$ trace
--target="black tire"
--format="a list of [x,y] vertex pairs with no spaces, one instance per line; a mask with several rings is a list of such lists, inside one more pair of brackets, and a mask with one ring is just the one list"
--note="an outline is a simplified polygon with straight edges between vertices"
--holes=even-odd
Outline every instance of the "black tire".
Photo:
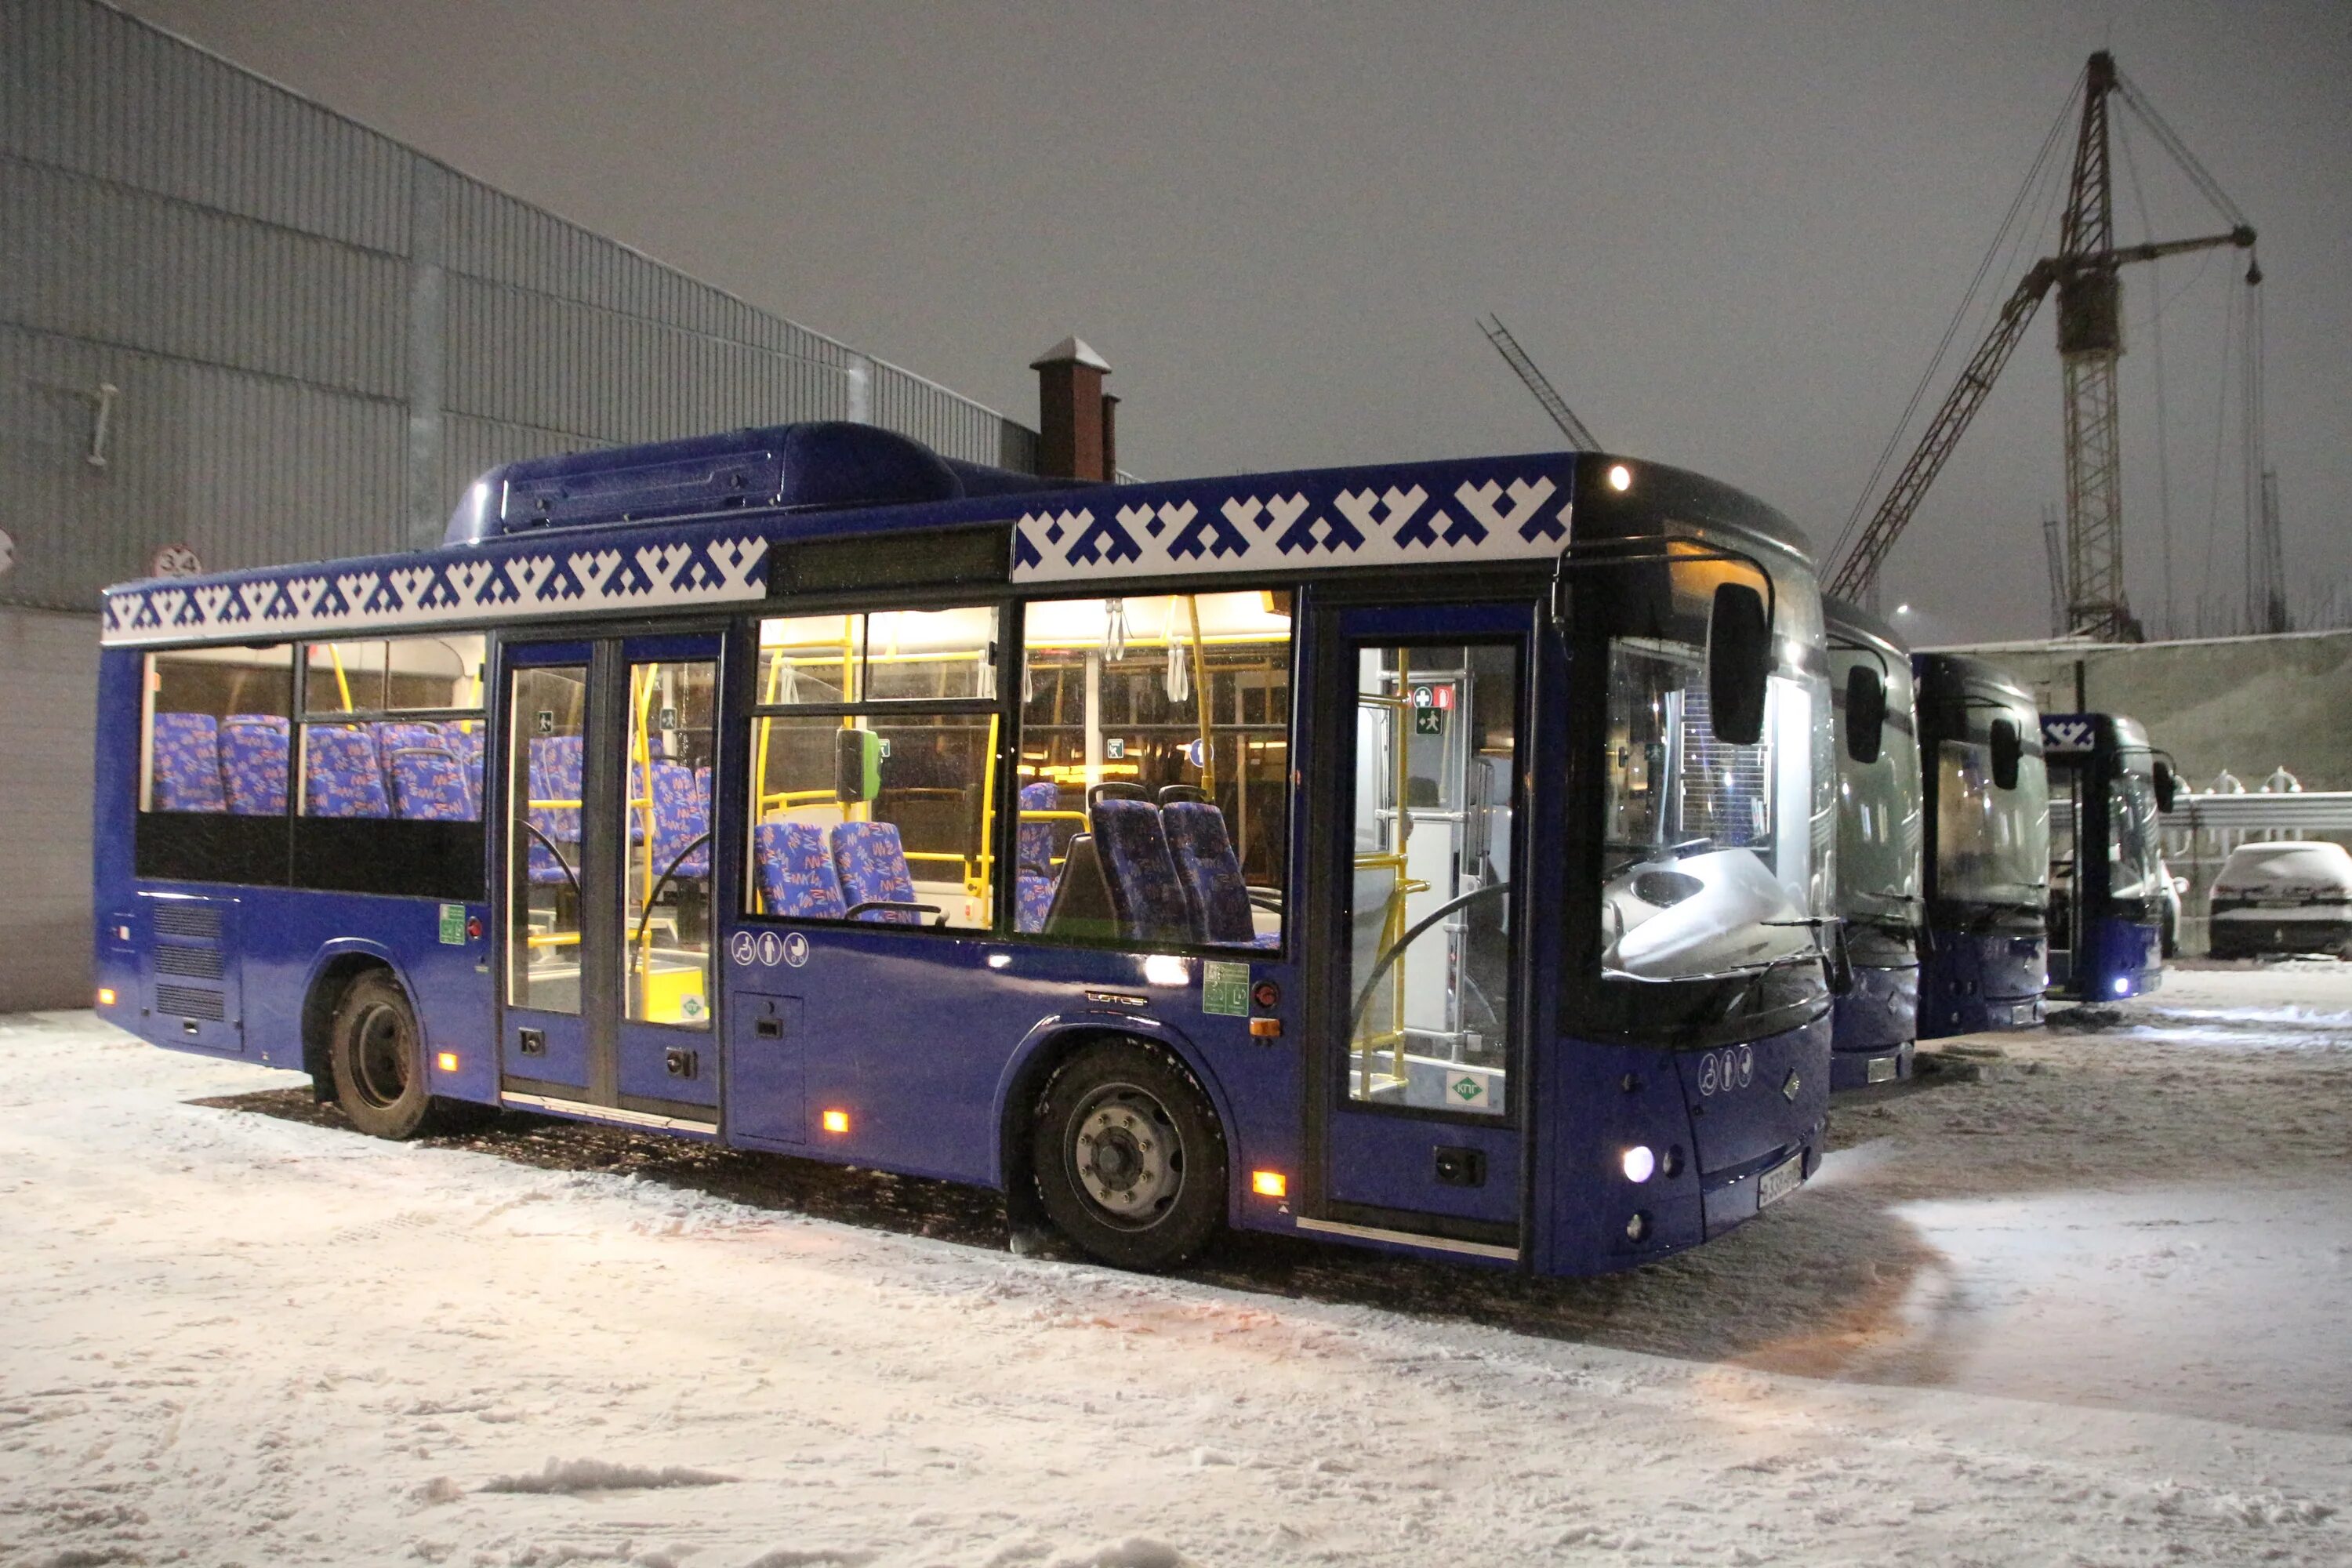
[[435,1106],[427,1087],[420,1030],[404,990],[387,972],[373,969],[354,980],[339,1000],[331,1027],[329,1058],[337,1102],[356,1127],[373,1136],[404,1141],[426,1129]]
[[1047,1084],[1032,1129],[1032,1160],[1040,1201],[1057,1227],[1081,1248],[1107,1264],[1140,1270],[1170,1269],[1200,1252],[1224,1218],[1228,1178],[1225,1142],[1214,1111],[1189,1072],[1164,1047],[1120,1039],[1089,1047],[1070,1059]]

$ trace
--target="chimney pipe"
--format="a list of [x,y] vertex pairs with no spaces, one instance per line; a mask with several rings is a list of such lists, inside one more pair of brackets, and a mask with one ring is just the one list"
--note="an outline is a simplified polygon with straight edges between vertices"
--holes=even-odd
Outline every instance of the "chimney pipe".
[[1041,476],[1092,480],[1110,476],[1109,405],[1116,401],[1103,393],[1103,379],[1111,370],[1108,363],[1085,342],[1073,335],[1031,363],[1040,383],[1040,437],[1038,469]]

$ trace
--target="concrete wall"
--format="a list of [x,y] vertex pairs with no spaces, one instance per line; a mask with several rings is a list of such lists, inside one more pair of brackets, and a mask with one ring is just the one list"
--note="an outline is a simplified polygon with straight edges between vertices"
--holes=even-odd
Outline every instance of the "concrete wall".
[[89,1005],[91,979],[90,871],[94,697],[99,664],[98,616],[0,607],[0,1012]]

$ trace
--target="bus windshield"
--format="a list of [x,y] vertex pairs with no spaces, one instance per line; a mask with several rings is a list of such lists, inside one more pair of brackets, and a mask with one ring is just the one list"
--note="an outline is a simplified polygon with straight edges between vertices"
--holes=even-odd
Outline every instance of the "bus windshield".
[[[1764,733],[1756,746],[1733,745],[1716,734],[1709,716],[1704,626],[1681,636],[1615,637],[1610,640],[1603,806],[1602,965],[1604,974],[1647,980],[1690,979],[1763,967],[1819,952],[1817,918],[1829,912],[1823,890],[1832,855],[1832,781],[1834,777],[1825,671],[1790,659],[1769,679]],[[1775,643],[1786,651],[1819,639],[1819,620],[1804,625],[1806,598],[1783,587]]]
[[[2043,759],[2031,751],[2020,758],[2016,788],[2003,789],[1994,781],[1990,731],[1996,717],[2017,718],[2011,710],[1971,707],[1966,739],[1946,739],[1938,744],[1937,888],[1942,899],[1963,904],[2042,910],[2046,896],[2050,859],[2049,784]],[[2023,724],[2038,729],[2029,714]]]
[[1885,672],[1887,701],[1885,735],[1874,762],[1860,763],[1844,744],[1845,715],[1839,712],[1837,884],[1840,914],[1849,920],[1911,923],[1920,902],[1922,826],[1917,747],[1912,732],[1910,674],[1899,659],[1889,661]]

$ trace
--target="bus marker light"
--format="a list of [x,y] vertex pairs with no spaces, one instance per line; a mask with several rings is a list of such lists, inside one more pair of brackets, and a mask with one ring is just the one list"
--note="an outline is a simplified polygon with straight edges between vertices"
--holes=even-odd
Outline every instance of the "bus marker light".
[[1252,1191],[1258,1195],[1278,1198],[1286,1197],[1286,1177],[1285,1173],[1274,1171],[1259,1170],[1252,1173]]
[[1622,464],[1612,465],[1607,473],[1607,480],[1612,489],[1621,492],[1628,491],[1632,483],[1631,468]]
[[458,1070],[459,1059],[457,1053],[448,1051],[438,1052],[436,1058],[436,1068],[443,1072],[455,1072]]
[[1624,1174],[1629,1181],[1637,1184],[1645,1183],[1654,1173],[1656,1167],[1655,1156],[1649,1147],[1637,1145],[1626,1150],[1622,1158],[1622,1164]]
[[1283,1032],[1282,1020],[1275,1017],[1254,1017],[1249,1022],[1250,1034],[1253,1037],[1261,1038],[1279,1037]]
[[100,1006],[111,1006],[117,1003],[117,992],[111,987],[101,987],[97,990],[96,995],[97,1005]]
[[1646,1213],[1636,1212],[1626,1222],[1625,1234],[1629,1240],[1638,1242],[1645,1238],[1650,1230],[1650,1220]]
[[849,1130],[849,1118],[846,1110],[824,1110],[821,1115],[821,1124],[824,1131],[829,1133],[846,1133]]

